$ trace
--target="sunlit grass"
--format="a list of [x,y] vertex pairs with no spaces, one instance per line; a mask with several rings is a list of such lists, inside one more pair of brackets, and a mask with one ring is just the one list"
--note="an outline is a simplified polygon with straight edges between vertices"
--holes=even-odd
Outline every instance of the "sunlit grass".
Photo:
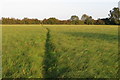
[[26,78],[41,78],[43,77],[42,73],[42,69],[43,65],[42,64],[44,56],[45,48],[46,32],[47,31],[43,28],[39,26],[19,26],[13,25],[15,26],[3,26],[3,56],[2,60],[3,64],[3,78],[21,78],[19,77]]
[[[49,28],[51,32],[50,31],[51,36],[50,41],[51,39],[51,44],[54,45],[53,50],[54,56],[56,56],[54,60],[58,61],[57,62],[52,64],[55,64],[55,66],[50,67],[50,69],[57,70],[55,76],[54,74],[51,76],[66,78],[113,78],[117,77],[118,65],[118,26],[92,26],[94,25],[88,26],[77,26],[71,25],[73,26],[68,26],[62,25],[64,26],[44,26],[48,28]],[[49,75],[48,77],[50,77]]]
[[108,25],[56,25],[42,25],[44,26],[38,25],[4,25],[3,28],[3,45],[2,43],[3,49],[3,67],[3,78],[20,78],[18,77],[27,78],[115,78],[117,77],[118,65],[118,26]]

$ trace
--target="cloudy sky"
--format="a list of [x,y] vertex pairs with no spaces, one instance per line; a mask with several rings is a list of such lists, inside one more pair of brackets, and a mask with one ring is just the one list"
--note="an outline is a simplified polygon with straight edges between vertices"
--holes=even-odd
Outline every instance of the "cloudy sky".
[[0,17],[10,17],[19,18],[21,19],[25,17],[34,18],[42,19],[51,17],[55,17],[59,19],[69,19],[71,15],[76,15],[80,17],[84,14],[89,14],[87,15],[93,16],[94,19],[108,17],[108,14],[110,10],[114,7],[117,7],[118,5],[119,0],[0,0]]

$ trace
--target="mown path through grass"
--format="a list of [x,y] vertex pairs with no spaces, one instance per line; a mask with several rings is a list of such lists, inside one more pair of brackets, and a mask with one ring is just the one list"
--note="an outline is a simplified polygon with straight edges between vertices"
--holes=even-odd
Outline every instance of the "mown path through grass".
[[46,49],[44,59],[43,65],[44,65],[43,77],[46,78],[56,78],[57,77],[56,72],[57,74],[56,70],[57,71],[56,67],[57,57],[55,56],[53,50],[54,52],[54,47],[50,39],[51,34],[50,36],[50,30],[47,28],[46,27],[47,33],[46,44],[45,45]]

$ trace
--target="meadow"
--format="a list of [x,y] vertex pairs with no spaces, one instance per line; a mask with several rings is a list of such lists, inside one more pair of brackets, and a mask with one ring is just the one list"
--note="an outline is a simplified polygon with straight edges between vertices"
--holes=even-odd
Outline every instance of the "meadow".
[[42,77],[42,64],[45,50],[45,46],[44,46],[46,39],[46,30],[43,28],[39,26],[3,26],[3,42],[2,46],[3,54],[2,60],[3,66],[2,73],[3,71],[2,77],[5,78],[27,78],[36,77],[34,78]]
[[3,66],[2,73],[2,77],[5,78],[117,78],[118,66],[118,26],[108,25],[42,25],[44,26],[38,25],[3,25],[2,29],[3,33],[2,42],[2,56],[3,54],[2,61],[2,68]]

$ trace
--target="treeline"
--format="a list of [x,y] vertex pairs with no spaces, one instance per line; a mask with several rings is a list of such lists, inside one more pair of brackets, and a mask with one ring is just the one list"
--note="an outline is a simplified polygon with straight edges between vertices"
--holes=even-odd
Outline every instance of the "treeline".
[[25,18],[21,20],[22,19],[9,18],[2,18],[2,24],[41,24],[41,21],[37,19],[33,19]]
[[108,18],[104,19],[100,19],[96,20],[92,19],[80,20],[59,20],[55,18],[51,18],[42,20],[34,19],[25,18],[21,20],[22,19],[8,18],[2,18],[2,22],[1,20],[2,24],[62,24],[73,25],[71,24],[78,25],[82,25],[86,24],[91,25],[103,25],[108,24],[106,25],[112,24],[109,20]]
[[45,20],[32,19],[26,18],[22,19],[8,18],[2,18],[0,21],[0,23],[5,24],[64,24],[73,25],[71,24],[78,25],[85,25],[83,24],[92,25],[119,25],[120,23],[120,12],[119,8],[113,8],[113,10],[110,10],[109,18],[100,19],[96,20],[93,19],[92,16],[86,15],[88,14],[83,14],[83,15],[80,20],[79,17],[75,15],[71,16],[72,17],[68,20],[59,20],[55,18],[43,19]]

